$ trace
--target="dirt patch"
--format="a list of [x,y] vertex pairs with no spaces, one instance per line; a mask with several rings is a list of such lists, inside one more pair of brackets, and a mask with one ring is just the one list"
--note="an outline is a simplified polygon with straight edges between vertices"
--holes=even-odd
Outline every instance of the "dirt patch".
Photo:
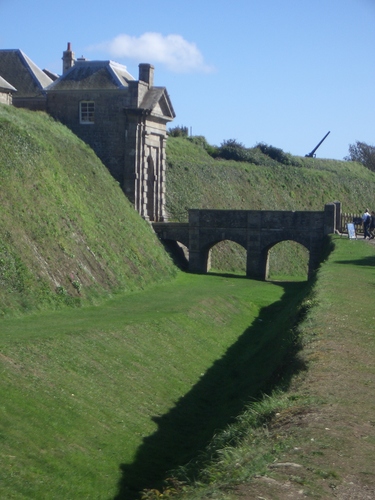
[[267,476],[262,476],[260,477],[256,477],[252,483],[238,486],[234,493],[242,500],[280,500],[300,499],[307,498],[300,486],[296,485],[289,481],[279,481]]
[[234,491],[235,495],[242,500],[284,500],[310,498],[349,500],[373,500],[375,497],[375,490],[373,487],[357,483],[355,477],[349,476],[345,478],[339,486],[331,486],[328,490],[317,496],[308,491],[303,487],[288,480],[281,481],[265,476],[254,479],[252,483],[238,486]]

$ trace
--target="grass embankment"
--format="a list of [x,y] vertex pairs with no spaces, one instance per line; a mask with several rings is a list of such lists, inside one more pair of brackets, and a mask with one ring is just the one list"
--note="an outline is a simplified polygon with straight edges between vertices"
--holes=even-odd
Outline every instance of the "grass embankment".
[[[360,164],[351,162],[315,158],[291,157],[292,165],[282,164],[257,151],[257,160],[260,165],[228,160],[213,159],[200,144],[199,138],[179,138],[169,137],[167,143],[167,207],[172,220],[186,221],[188,208],[268,210],[323,210],[325,204],[337,200],[341,201],[344,213],[362,213],[366,206],[372,207],[375,196],[375,174]],[[276,279],[303,276],[307,275],[307,253],[298,245],[292,242],[285,242],[274,247],[270,253],[270,279]],[[239,270],[245,272],[246,258],[244,249],[235,244],[226,242],[215,246],[212,252],[212,267],[228,271]]]
[[[0,105],[0,315],[13,314],[17,311],[58,308],[64,305],[78,305],[115,292],[141,289],[156,281],[168,280],[175,272],[170,260],[148,226],[131,207],[119,187],[91,150],[67,129],[44,114],[31,112]],[[202,146],[187,139],[170,137],[167,142],[167,206],[173,220],[186,220],[188,208],[279,209],[322,209],[324,204],[338,198],[346,211],[360,211],[364,203],[371,205],[374,194],[374,174],[359,164],[306,158],[293,158],[294,165],[282,165],[259,152],[257,160],[261,165],[213,159]],[[297,244],[283,243],[270,250],[270,279],[307,276],[307,253]],[[237,245],[220,243],[212,251],[212,268],[224,271],[245,271],[245,250]]]
[[375,197],[374,173],[358,163],[316,158],[293,157],[294,165],[281,164],[261,153],[258,160],[264,159],[264,164],[256,165],[250,163],[212,158],[203,147],[193,143],[194,139],[169,137],[167,143],[167,207],[172,220],[186,221],[188,208],[236,209],[259,210],[322,210],[325,204],[337,200],[341,201],[345,212],[361,212],[367,205],[371,206]]
[[[375,498],[375,467],[373,457],[375,442],[375,427],[373,401],[375,377],[375,317],[372,301],[375,279],[375,248],[373,244],[334,237],[335,249],[320,269],[306,317],[299,327],[299,337],[303,347],[299,354],[301,364],[307,367],[292,379],[291,387],[285,393],[276,393],[249,407],[225,434],[216,438],[220,448],[215,460],[209,462],[202,471],[195,488],[189,489],[179,497],[194,500],[206,498],[222,498],[227,500],[239,497],[248,500],[259,498],[282,500],[289,498]],[[230,443],[226,446],[220,446],[220,442]]]
[[0,334],[0,359],[2,378],[0,389],[1,413],[0,498],[31,498],[40,499],[117,498],[125,500],[136,498],[138,490],[159,484],[168,471],[196,458],[218,429],[222,429],[242,410],[244,403],[269,386],[271,376],[277,371],[294,342],[291,326],[299,303],[308,288],[308,283],[271,284],[233,277],[180,275],[176,281],[147,291],[120,296],[102,305],[2,320]]
[[[375,334],[371,298],[375,280],[375,251],[371,243],[336,238],[334,251],[318,272],[313,295],[303,303],[307,313],[298,330],[301,347],[295,366],[303,369],[291,380],[278,380],[280,361],[296,339],[289,322],[296,314],[296,306],[308,290],[307,283],[272,284],[227,277],[180,275],[176,282],[145,292],[119,297],[99,307],[35,315],[31,317],[3,320],[1,334],[1,437],[2,441],[0,495],[5,498],[111,498],[128,499],[137,496],[131,491],[157,485],[168,469],[176,469],[191,459],[190,466],[178,469],[181,476],[194,473],[197,483],[180,494],[190,500],[210,497],[228,499],[262,497],[280,500],[301,494],[321,498],[363,498],[374,493],[374,464],[372,458],[375,441],[373,401]],[[252,397],[258,396],[260,388],[270,391],[270,374],[284,392],[277,392],[242,411]],[[210,441],[206,454],[198,453]]]
[[[179,275],[178,281],[158,287],[155,283],[169,281],[177,273],[147,224],[139,218],[93,152],[66,129],[44,115],[0,106],[0,178],[1,182],[0,267],[2,314],[0,336],[2,380],[1,389],[1,496],[5,498],[107,498],[114,495],[127,500],[139,489],[156,484],[166,472],[193,459],[193,473],[195,459],[217,430],[223,429],[261,389],[270,390],[270,379],[295,340],[291,325],[309,283],[262,283],[236,278]],[[168,204],[171,213],[180,214],[187,208],[321,209],[324,203],[340,198],[346,210],[356,211],[373,198],[373,174],[357,164],[301,159],[303,165],[288,167],[266,162],[264,166],[213,161],[202,148],[173,156],[169,147]],[[264,428],[255,431],[256,449],[244,441],[244,448],[253,457],[234,466],[244,476],[218,471],[215,464],[203,469],[203,478],[218,481],[211,487],[228,484],[227,476],[237,480],[249,478],[285,449],[289,453],[288,442],[275,437],[264,439]],[[270,398],[268,410],[261,410],[258,424],[277,410],[286,420],[293,412],[294,399],[306,411],[305,394],[293,393],[282,398],[289,411]],[[3,319],[17,312],[53,308],[62,310],[24,317]],[[129,294],[103,304],[103,296],[145,288],[149,291]],[[263,444],[267,449],[257,468],[248,469],[246,463],[255,462]],[[102,305],[73,310],[62,307],[90,302]],[[223,436],[215,447],[220,449],[232,438]],[[242,438],[251,424],[243,417]],[[339,280],[348,297],[353,288]],[[316,288],[324,305],[325,292]],[[351,280],[363,279],[353,271]],[[326,328],[323,308],[321,330]],[[225,447],[220,456],[232,455]],[[351,310],[347,302],[340,312]],[[322,468],[321,478],[331,474]],[[327,377],[334,372],[327,366]]]
[[154,282],[167,280],[175,275],[175,269],[147,223],[135,212],[117,184],[89,147],[72,134],[69,130],[46,115],[0,105],[0,315],[14,314],[19,311],[56,308],[66,305],[78,305],[115,292],[140,289]]

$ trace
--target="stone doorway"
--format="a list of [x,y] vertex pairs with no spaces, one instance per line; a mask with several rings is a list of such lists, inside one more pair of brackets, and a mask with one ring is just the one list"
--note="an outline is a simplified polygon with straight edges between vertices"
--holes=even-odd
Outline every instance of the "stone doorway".
[[155,183],[156,179],[155,174],[155,164],[151,154],[147,157],[147,193],[146,208],[147,216],[150,221],[156,221],[155,212]]

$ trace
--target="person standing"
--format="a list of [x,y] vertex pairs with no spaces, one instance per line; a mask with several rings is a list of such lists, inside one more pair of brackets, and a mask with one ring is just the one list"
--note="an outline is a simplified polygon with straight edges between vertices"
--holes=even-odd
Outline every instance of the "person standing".
[[371,211],[371,219],[369,227],[370,239],[373,239],[375,236],[375,212],[373,211]]
[[367,236],[370,240],[371,239],[371,235],[369,231],[369,229],[371,221],[371,216],[369,212],[369,211],[368,207],[362,216],[362,218],[364,233],[364,238],[365,240]]

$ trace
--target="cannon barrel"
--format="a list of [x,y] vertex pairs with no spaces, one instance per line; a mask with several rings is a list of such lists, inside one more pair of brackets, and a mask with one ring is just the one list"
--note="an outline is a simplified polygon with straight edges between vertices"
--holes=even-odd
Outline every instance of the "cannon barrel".
[[323,138],[311,152],[305,155],[305,157],[315,157],[315,153],[316,151],[326,138],[330,133],[330,131],[328,131],[328,132]]

